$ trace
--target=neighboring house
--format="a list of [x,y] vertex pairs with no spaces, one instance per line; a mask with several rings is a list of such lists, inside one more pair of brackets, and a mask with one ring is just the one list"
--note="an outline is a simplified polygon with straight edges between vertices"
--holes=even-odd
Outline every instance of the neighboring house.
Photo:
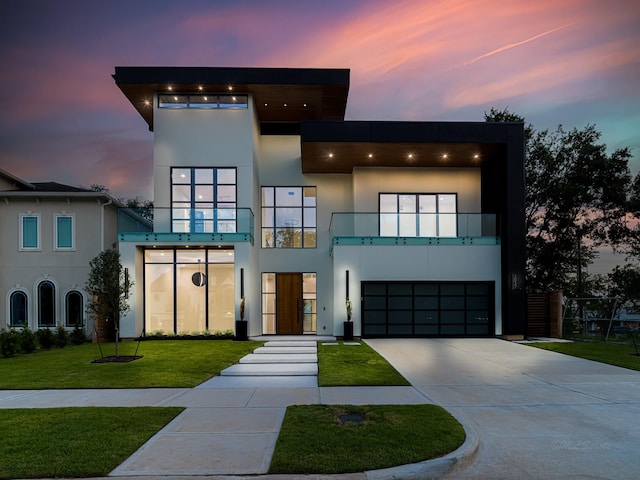
[[89,262],[104,249],[113,247],[117,240],[117,203],[106,194],[51,182],[43,183],[28,183],[0,169],[0,308],[4,315],[0,323],[0,329],[28,327],[32,329],[64,327],[71,330],[79,323],[90,336],[93,332],[93,325],[87,317],[86,308],[88,297],[84,288],[89,272]]
[[525,331],[524,135],[522,123],[344,121],[350,77],[347,69],[115,67],[114,81],[154,133],[154,230],[133,232],[124,226],[119,229],[119,247],[125,267],[134,274],[135,287],[130,299],[133,308],[120,324],[123,337],[161,331],[172,333],[233,330],[242,300],[245,296],[249,335],[316,334],[343,335],[347,296],[351,300],[355,335],[366,337],[406,336],[489,336],[522,337]]

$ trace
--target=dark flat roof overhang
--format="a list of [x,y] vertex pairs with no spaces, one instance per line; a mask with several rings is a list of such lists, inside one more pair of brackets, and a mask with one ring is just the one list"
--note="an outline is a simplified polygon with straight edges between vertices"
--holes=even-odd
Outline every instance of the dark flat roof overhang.
[[263,124],[284,125],[298,123],[304,120],[344,120],[349,86],[350,69],[272,68],[194,67],[115,67],[114,81],[153,131],[153,115],[152,100],[155,93],[222,93],[252,94],[258,119]]
[[329,121],[315,122],[301,123],[302,173],[351,173],[355,167],[480,167],[492,160],[498,155],[504,155],[507,143],[522,137],[514,134],[516,129],[522,131],[522,124],[471,122],[403,122]]

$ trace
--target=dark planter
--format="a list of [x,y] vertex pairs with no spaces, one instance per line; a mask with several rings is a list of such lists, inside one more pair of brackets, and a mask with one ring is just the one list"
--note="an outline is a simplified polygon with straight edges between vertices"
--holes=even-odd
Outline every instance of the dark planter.
[[235,320],[235,335],[234,340],[239,341],[248,341],[247,321],[239,320]]
[[346,321],[345,323],[344,321],[344,332],[343,339],[348,341],[353,340],[353,322]]

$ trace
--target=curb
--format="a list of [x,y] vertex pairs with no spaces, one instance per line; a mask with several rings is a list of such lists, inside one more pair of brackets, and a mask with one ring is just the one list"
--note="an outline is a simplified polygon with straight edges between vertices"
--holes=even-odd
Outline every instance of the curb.
[[459,448],[452,452],[442,457],[436,459],[423,461],[418,463],[378,470],[366,471],[364,472],[366,480],[428,480],[440,478],[446,474],[454,472],[473,463],[479,452],[480,448],[480,444],[478,436],[475,430],[471,425],[461,422],[457,419],[463,426],[466,436],[465,440]]

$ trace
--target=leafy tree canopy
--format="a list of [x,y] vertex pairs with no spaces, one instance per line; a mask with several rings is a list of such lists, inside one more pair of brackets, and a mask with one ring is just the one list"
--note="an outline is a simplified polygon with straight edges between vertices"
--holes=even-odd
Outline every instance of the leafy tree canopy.
[[[637,230],[630,226],[630,211],[640,211],[640,178],[633,179],[628,166],[631,155],[628,148],[619,149],[608,155],[605,144],[600,143],[601,134],[592,124],[580,129],[567,130],[561,124],[553,131],[538,131],[531,125],[525,126],[526,219],[527,237],[527,281],[529,291],[543,291],[555,289],[570,290],[571,295],[582,295],[582,276],[575,275],[595,259],[598,246],[608,246],[618,251],[631,252],[638,243]],[[492,110],[484,115],[486,122],[524,122],[524,118],[507,110]]]

